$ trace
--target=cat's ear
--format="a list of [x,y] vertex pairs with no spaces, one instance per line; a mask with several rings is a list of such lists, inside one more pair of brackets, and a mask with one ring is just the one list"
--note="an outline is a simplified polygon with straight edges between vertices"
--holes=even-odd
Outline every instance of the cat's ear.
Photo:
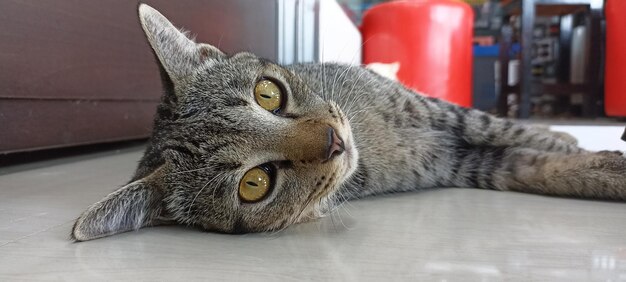
[[77,220],[74,225],[71,236],[75,241],[83,241],[95,239],[119,233],[138,229],[150,225],[156,225],[160,220],[160,216],[163,211],[163,197],[159,177],[161,169],[157,169],[157,171],[146,177],[132,182],[113,192],[100,201],[90,206]]
[[185,33],[181,32],[168,21],[163,15],[153,8],[145,4],[140,4],[138,9],[140,22],[148,40],[163,68],[167,73],[171,80],[175,82],[179,79],[190,74],[194,69],[207,60],[217,59],[226,56],[220,50],[208,44],[199,44],[188,38]]

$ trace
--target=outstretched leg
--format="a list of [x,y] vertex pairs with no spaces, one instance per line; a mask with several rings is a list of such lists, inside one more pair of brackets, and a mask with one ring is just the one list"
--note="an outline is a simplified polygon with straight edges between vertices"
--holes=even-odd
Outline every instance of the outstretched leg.
[[544,127],[518,123],[505,119],[498,118],[477,110],[462,108],[433,98],[422,98],[428,105],[428,110],[437,117],[433,124],[435,129],[440,128],[451,133],[457,138],[463,141],[451,157],[450,173],[442,183],[448,186],[475,187],[487,189],[514,191],[548,195],[626,201],[626,157],[620,152],[588,152],[578,147],[572,137],[566,134],[551,131]]
[[[451,185],[476,187],[488,189],[523,192],[547,195],[622,201],[626,200],[626,157],[619,151],[586,152],[571,154],[547,152],[534,149],[514,147],[478,147],[469,149],[465,152],[461,152],[460,164],[455,172],[454,181]],[[489,168],[484,169],[487,164]]]

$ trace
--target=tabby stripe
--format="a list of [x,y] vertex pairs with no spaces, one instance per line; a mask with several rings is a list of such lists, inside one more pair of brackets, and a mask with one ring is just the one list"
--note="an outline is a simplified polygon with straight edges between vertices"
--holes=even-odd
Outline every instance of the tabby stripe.
[[397,92],[392,92],[385,96],[389,99],[389,100],[392,106],[393,107],[395,108],[397,104],[397,102],[396,97],[394,97],[396,93]]
[[452,167],[452,174],[453,176],[457,176],[463,164],[466,157],[470,154],[470,150],[468,149],[457,149],[455,156],[454,163]]
[[475,154],[469,155],[472,157],[470,163],[469,161],[469,165],[471,169],[469,169],[469,173],[466,177],[466,179],[469,183],[470,188],[471,187],[478,187],[477,179],[479,174],[479,169],[486,156],[486,148],[484,147],[479,147]]
[[493,142],[494,139],[495,141],[496,135],[494,133],[490,133],[485,137],[484,142],[485,144],[489,144]]
[[515,130],[511,139],[516,139],[524,133],[525,129],[523,127],[519,127],[519,128]]
[[526,139],[524,143],[526,144],[530,144],[534,142],[532,141],[537,137],[538,137],[539,134],[535,133],[533,134],[532,134],[527,138]]
[[552,151],[554,147],[556,144],[556,139],[554,138],[550,138],[550,142],[547,148],[548,151]]
[[531,159],[528,165],[528,166],[532,166],[531,167],[535,165],[537,161],[538,157],[537,153],[536,155],[535,153],[534,155],[532,155]]
[[427,100],[420,96],[416,96],[416,101],[417,101],[422,105],[426,112],[426,115],[429,121],[430,125],[430,127],[433,127],[434,129],[435,123],[434,117],[433,115],[433,111],[431,107],[428,103],[428,101]]
[[163,147],[163,151],[168,150],[172,150],[185,154],[189,155],[193,155],[193,153],[187,148],[182,146],[172,145],[167,145]]
[[[477,171],[476,182],[477,186],[476,187],[484,189],[488,187],[485,180],[486,176],[489,172],[493,170],[492,163],[492,161],[485,156],[481,158],[480,157],[477,167],[478,173]],[[488,157],[490,157],[493,155],[490,153],[488,153]]]
[[240,163],[230,163],[216,162],[218,163],[214,163],[213,166],[215,169],[216,170],[222,171],[226,170],[230,171],[238,169],[243,165]]
[[465,126],[466,128],[465,119],[465,115],[456,111],[453,112],[456,114],[456,124],[453,128],[454,133],[452,133],[456,136],[461,137],[465,135]]
[[412,172],[413,172],[413,176],[414,176],[417,183],[422,179],[422,175],[421,174],[417,169],[413,169]]
[[508,130],[512,128],[513,126],[514,128],[514,123],[508,120],[504,120],[504,128],[505,126],[504,130]]
[[494,190],[498,189],[494,183],[495,179],[494,178],[495,173],[500,170],[503,162],[504,154],[505,156],[506,147],[497,147],[493,149],[490,162],[491,164],[491,169],[485,173],[485,188]]
[[232,231],[230,231],[234,234],[241,234],[248,233],[248,231],[240,217],[237,217],[233,225]]
[[481,120],[482,124],[481,130],[485,131],[490,127],[491,121],[490,117],[489,116],[485,114],[481,114],[479,118]]

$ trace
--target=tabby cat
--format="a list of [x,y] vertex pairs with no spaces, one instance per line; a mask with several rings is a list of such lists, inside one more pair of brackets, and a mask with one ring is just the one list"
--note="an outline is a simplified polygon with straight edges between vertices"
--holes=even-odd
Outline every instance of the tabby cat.
[[588,152],[578,147],[575,140],[567,135],[494,117],[480,111],[456,106],[443,101],[422,96],[392,81],[361,67],[327,63],[281,66],[249,53],[225,54],[211,45],[194,42],[178,30],[161,13],[142,3],[138,9],[141,25],[159,62],[165,91],[155,119],[153,135],[131,182],[89,207],[76,221],[72,233],[73,240],[84,241],[154,225],[169,223],[188,225],[211,231],[230,233],[260,232],[279,229],[329,214],[343,201],[377,194],[443,187],[473,187],[503,191],[517,191],[557,196],[626,201],[626,158],[619,152]]

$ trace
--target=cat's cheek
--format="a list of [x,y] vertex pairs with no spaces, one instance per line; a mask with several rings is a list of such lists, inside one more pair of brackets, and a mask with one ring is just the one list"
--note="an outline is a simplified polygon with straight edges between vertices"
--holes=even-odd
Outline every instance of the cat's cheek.
[[358,161],[359,155],[358,150],[352,145],[346,153],[347,153],[345,157],[344,164],[345,170],[342,181],[344,181],[350,177],[351,177],[353,173],[355,173],[358,165]]

